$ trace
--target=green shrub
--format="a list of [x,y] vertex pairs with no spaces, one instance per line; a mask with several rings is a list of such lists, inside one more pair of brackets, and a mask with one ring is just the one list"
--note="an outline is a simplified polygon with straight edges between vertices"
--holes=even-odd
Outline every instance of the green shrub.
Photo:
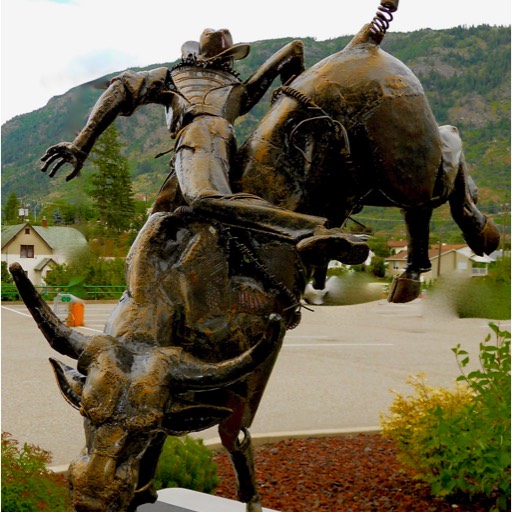
[[423,373],[409,379],[406,383],[413,387],[415,394],[406,396],[396,392],[394,401],[389,408],[390,415],[381,418],[383,436],[393,440],[399,448],[399,460],[406,465],[414,469],[420,475],[438,470],[432,467],[440,449],[436,440],[431,447],[432,439],[437,438],[435,433],[438,428],[439,422],[436,412],[442,410],[447,417],[458,418],[461,413],[472,401],[472,392],[465,386],[458,386],[454,389],[436,388],[427,385]]
[[510,333],[490,324],[495,336],[495,344],[491,343],[491,334],[480,345],[480,369],[465,373],[469,360],[468,354],[459,345],[453,349],[462,373],[457,379],[457,385],[454,389],[434,388],[427,386],[422,376],[409,381],[415,389],[416,395],[404,397],[398,392],[390,409],[390,415],[382,416],[383,436],[395,441],[399,450],[399,460],[411,468],[418,478],[429,483],[433,494],[440,497],[462,492],[470,495],[483,494],[496,501],[493,510],[506,510],[510,500],[510,400],[511,396],[510,377]]
[[510,298],[511,294],[511,287],[510,282],[497,281],[488,277],[473,278],[461,286],[455,298],[455,307],[457,315],[461,318],[486,318],[496,320],[507,320],[511,318]]
[[3,261],[1,263],[1,301],[13,301],[20,300],[18,293],[11,275],[8,270],[7,262]]
[[1,493],[2,499],[2,512],[23,512],[42,511],[53,512],[68,511],[72,509],[69,499],[68,490],[63,480],[57,475],[48,470],[46,466],[51,460],[50,453],[36,446],[25,443],[21,449],[18,442],[12,438],[11,434],[2,431],[1,446],[2,459],[1,463],[2,473]]
[[202,440],[192,438],[187,436],[178,438],[169,436],[166,440],[160,457],[155,477],[155,485],[157,489],[179,487],[207,493],[212,493],[215,489],[218,482],[216,465],[213,461],[213,452],[203,444]]
[[496,320],[506,320],[511,318],[511,304],[510,300],[511,292],[511,258],[506,256],[489,265],[488,275],[484,277],[472,278],[460,286],[456,297],[456,301],[455,305],[458,316],[462,318],[486,318]]

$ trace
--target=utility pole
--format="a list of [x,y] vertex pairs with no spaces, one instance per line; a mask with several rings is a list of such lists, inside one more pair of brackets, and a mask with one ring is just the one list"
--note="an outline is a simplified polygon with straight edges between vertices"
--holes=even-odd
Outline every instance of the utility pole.
[[438,258],[437,273],[437,277],[440,277],[441,273],[441,263],[442,245],[441,240],[439,240],[438,243]]
[[502,229],[501,241],[502,253],[502,257],[506,256],[505,255],[506,247],[507,224],[507,218],[509,214],[509,206],[506,202],[505,204],[503,204],[502,212],[503,216]]

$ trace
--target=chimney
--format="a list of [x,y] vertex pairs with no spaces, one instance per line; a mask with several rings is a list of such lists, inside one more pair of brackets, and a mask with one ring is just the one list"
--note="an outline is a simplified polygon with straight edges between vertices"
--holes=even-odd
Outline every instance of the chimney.
[[48,222],[46,218],[47,217],[43,217],[42,222],[41,220],[41,225],[43,228],[47,228],[48,226]]

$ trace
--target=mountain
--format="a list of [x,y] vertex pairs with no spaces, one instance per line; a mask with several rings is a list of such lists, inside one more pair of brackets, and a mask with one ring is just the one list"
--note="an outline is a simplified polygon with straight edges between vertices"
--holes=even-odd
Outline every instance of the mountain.
[[[421,80],[439,124],[455,124],[461,132],[471,173],[480,189],[480,201],[488,212],[498,211],[503,202],[507,202],[510,183],[510,27],[482,26],[439,30],[426,29],[407,33],[387,33],[382,48],[407,64]],[[120,73],[114,73],[70,90],[63,95],[52,98],[44,108],[14,118],[2,126],[2,202],[14,191],[18,196],[44,202],[62,198],[73,201],[87,182],[87,177],[72,182],[77,186],[69,186],[61,176],[51,179],[39,171],[40,159],[47,147],[61,141],[71,141],[84,124],[89,112],[111,78]],[[172,143],[167,132],[162,108],[154,105],[141,108],[130,118],[119,118],[116,123],[126,145],[125,154],[129,161],[135,192],[153,199],[167,173],[167,158],[154,159],[156,154],[170,150]],[[246,79],[267,57],[292,39],[284,38],[254,42],[249,56],[236,64],[241,77]],[[319,42],[311,38],[304,39],[307,67],[343,48],[353,36],[347,36]],[[269,106],[265,99],[237,125],[237,135],[241,143]],[[137,69],[150,69],[161,66],[173,66],[173,61]],[[88,175],[88,165],[81,175]]]

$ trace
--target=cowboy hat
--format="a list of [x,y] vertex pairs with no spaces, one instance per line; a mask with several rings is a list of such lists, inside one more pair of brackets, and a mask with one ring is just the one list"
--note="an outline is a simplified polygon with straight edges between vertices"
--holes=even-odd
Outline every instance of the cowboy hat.
[[248,54],[250,50],[250,45],[246,44],[238,44],[234,45],[231,34],[228,29],[213,30],[215,29],[205,29],[201,35],[199,42],[191,41],[184,43],[181,50],[183,58],[196,57],[198,61],[208,61],[213,59],[222,57],[227,58],[231,58],[238,60],[245,58]]

